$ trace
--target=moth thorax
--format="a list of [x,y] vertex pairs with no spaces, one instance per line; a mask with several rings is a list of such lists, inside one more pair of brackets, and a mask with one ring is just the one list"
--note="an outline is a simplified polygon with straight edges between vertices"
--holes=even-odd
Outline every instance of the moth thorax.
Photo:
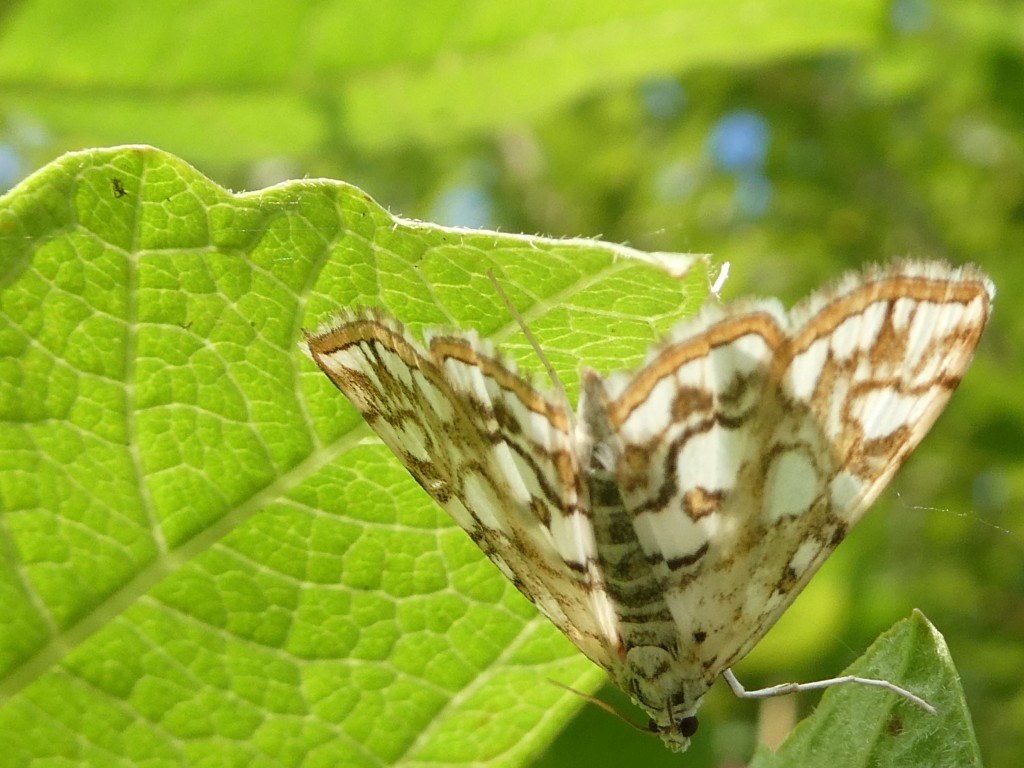
[[[652,729],[672,748],[678,750],[684,749],[689,737],[696,729],[696,720],[693,716],[706,689],[706,685],[701,681],[687,681],[680,676],[680,668],[677,660],[667,649],[655,646],[639,646],[630,649],[626,655],[626,668],[629,679],[629,687],[636,703],[647,711],[652,720]],[[686,690],[692,686],[694,690]]]

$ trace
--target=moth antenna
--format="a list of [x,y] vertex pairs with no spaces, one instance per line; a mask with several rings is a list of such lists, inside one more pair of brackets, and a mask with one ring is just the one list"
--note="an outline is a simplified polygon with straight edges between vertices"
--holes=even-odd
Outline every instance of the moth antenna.
[[565,389],[559,377],[533,334],[512,302],[495,277],[491,270],[486,271],[487,276],[510,313],[522,331],[545,368],[557,392],[567,407],[568,414],[572,417],[573,411]]
[[548,678],[548,682],[577,696],[613,715],[635,729],[646,734],[651,734],[653,729],[646,727],[639,725],[617,710],[608,703],[594,696],[587,694],[560,682]]

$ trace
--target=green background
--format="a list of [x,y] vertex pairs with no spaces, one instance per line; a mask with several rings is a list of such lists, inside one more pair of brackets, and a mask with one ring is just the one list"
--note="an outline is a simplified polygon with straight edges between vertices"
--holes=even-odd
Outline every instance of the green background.
[[[961,674],[986,765],[1013,765],[1024,748],[1024,583],[1020,457],[1020,231],[1024,218],[1024,11],[1000,3],[558,3],[338,3],[74,4],[50,1],[12,4],[0,16],[0,150],[9,185],[68,150],[138,141],[173,152],[211,178],[142,152],[105,156],[102,179],[69,168],[3,199],[19,226],[2,230],[4,478],[0,490],[5,577],[0,722],[53,766],[66,745],[100,744],[90,758],[129,753],[140,764],[170,732],[185,746],[161,759],[213,763],[224,744],[251,746],[268,764],[316,764],[312,746],[372,735],[387,756],[388,727],[422,719],[457,690],[498,745],[518,738],[495,714],[516,700],[514,719],[542,724],[522,753],[531,756],[578,703],[539,682],[525,694],[510,681],[505,695],[496,658],[585,687],[598,679],[488,571],[489,567],[373,444],[294,350],[299,329],[348,301],[377,299],[416,326],[452,323],[510,336],[474,260],[454,264],[442,231],[413,228],[379,248],[391,222],[356,193],[314,182],[235,199],[217,187],[256,190],[284,179],[322,176],[354,183],[392,211],[410,218],[556,236],[597,236],[645,250],[702,252],[732,265],[725,298],[755,291],[791,302],[852,266],[904,255],[978,262],[997,283],[996,314],[977,359],[949,409],[876,506],[771,635],[736,671],[748,687],[833,675],[913,606],[922,609],[945,636]],[[560,370],[571,375],[576,348],[603,370],[635,363],[646,342],[628,319],[655,317],[660,328],[691,308],[668,287],[607,267],[608,251],[557,253],[561,284],[547,285],[549,263],[504,240],[501,253],[480,258],[506,270]],[[538,765],[676,764],[659,744],[586,707]],[[689,764],[712,765],[751,754],[758,707],[716,689],[707,701]],[[390,708],[387,693],[407,681],[361,665],[341,665],[363,699],[332,689],[343,659],[389,659],[417,681],[407,707]],[[621,323],[609,349],[588,336],[586,313],[610,297]],[[736,126],[766,152],[730,165],[720,142]],[[343,538],[356,504],[388,537]],[[281,370],[287,368],[308,406],[282,409]],[[313,660],[300,688],[276,648]],[[344,231],[373,244],[372,270],[357,246],[338,254]],[[435,734],[451,764],[466,746],[440,727]],[[299,715],[310,707],[351,730],[337,733]],[[471,598],[419,604],[454,584]],[[140,434],[151,437],[142,454],[113,449]],[[218,379],[236,363],[249,368],[233,389]],[[281,585],[280,572],[322,588],[310,593]],[[75,421],[75,434],[51,428],[55,413]],[[136,271],[135,255],[175,252]],[[138,211],[121,211],[115,176]],[[444,652],[437,669],[421,669],[421,655]],[[78,215],[65,239],[45,239]],[[482,668],[492,686],[472,696]],[[480,254],[496,241],[466,237]],[[94,484],[113,465],[119,482]],[[146,714],[146,734],[129,711]]]

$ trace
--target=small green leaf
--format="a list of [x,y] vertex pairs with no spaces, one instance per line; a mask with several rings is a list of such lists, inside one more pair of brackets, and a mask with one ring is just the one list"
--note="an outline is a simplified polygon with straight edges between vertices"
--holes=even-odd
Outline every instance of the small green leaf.
[[980,768],[981,758],[959,678],[942,636],[918,611],[879,637],[862,657],[842,673],[887,680],[916,693],[939,710],[934,716],[894,694],[855,684],[843,685],[828,689],[815,713],[799,724],[775,755],[762,748],[749,768],[781,768],[789,765],[804,768],[860,768],[864,766],[892,766]]

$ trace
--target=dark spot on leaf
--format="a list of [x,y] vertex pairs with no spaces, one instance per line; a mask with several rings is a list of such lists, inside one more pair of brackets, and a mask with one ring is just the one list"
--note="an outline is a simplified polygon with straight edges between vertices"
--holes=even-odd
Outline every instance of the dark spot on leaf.
[[886,726],[886,730],[889,735],[893,737],[898,737],[904,732],[904,724],[902,718],[898,715],[893,714],[889,719]]

